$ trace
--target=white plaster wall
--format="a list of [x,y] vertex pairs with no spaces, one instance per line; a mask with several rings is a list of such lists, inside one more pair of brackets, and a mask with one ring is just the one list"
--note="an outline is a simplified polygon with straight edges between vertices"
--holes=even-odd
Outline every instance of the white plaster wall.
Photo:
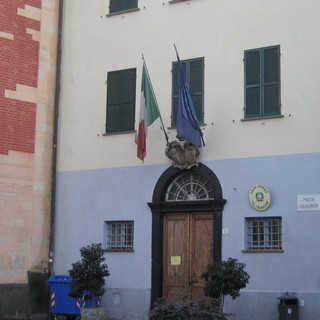
[[[320,30],[320,22],[318,15],[320,4],[317,0],[298,1],[294,0],[193,0],[172,4],[167,0],[139,0],[139,10],[131,13],[108,16],[108,0],[69,0],[64,2],[63,40],[59,142],[59,171],[138,165],[140,161],[136,156],[136,146],[134,142],[134,133],[104,136],[106,109],[106,81],[108,71],[137,67],[136,128],[139,116],[140,88],[142,63],[141,54],[144,54],[165,125],[170,128],[171,98],[171,63],[176,60],[173,44],[177,45],[181,60],[205,56],[205,119],[204,134],[206,146],[202,148],[200,160],[237,158],[268,155],[313,152],[320,150],[318,119],[320,115],[318,92],[320,88],[319,81],[320,68],[319,59],[320,44],[316,30]],[[281,45],[281,90],[283,118],[242,122],[244,101],[243,50],[271,45]],[[166,142],[158,119],[149,129],[145,164],[170,163],[164,154]],[[175,130],[168,129],[170,140],[175,138]]]

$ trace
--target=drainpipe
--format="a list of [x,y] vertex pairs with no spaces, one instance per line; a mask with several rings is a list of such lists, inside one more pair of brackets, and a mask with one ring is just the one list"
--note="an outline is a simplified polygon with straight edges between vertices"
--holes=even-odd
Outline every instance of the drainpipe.
[[55,100],[54,115],[53,148],[52,169],[51,204],[51,222],[50,226],[49,249],[49,258],[48,262],[49,270],[49,275],[54,275],[53,263],[54,255],[54,249],[55,227],[55,211],[56,189],[56,183],[57,161],[58,123],[59,115],[60,89],[61,64],[62,46],[62,28],[63,0],[59,0],[59,13],[58,32],[57,55],[56,77],[55,84]]

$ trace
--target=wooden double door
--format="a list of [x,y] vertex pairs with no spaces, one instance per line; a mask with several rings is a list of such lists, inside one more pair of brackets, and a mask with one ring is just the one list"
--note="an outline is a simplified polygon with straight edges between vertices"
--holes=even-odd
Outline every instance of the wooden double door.
[[201,278],[201,274],[205,271],[208,264],[213,261],[214,248],[213,243],[214,222],[212,213],[204,212],[195,212],[187,213],[169,213],[164,215],[163,246],[163,284],[162,291],[165,298],[169,300],[173,300],[185,296],[193,301],[204,297],[204,282]]

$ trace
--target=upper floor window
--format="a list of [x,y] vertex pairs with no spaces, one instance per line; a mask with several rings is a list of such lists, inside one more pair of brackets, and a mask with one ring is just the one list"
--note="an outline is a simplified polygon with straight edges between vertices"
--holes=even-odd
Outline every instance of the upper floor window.
[[245,51],[244,55],[245,69],[245,100],[244,119],[252,118],[273,116],[277,116],[281,114],[280,105],[280,46],[275,46],[271,47],[267,47],[250,50]]
[[110,15],[112,13],[120,12],[128,10],[136,9],[138,6],[138,0],[110,0],[109,11]]
[[106,133],[125,132],[134,131],[135,113],[136,85],[136,68],[122,70],[109,72],[108,71],[107,84],[107,101],[106,124]]
[[[197,118],[200,124],[203,124],[204,120],[204,58],[198,58],[194,59],[181,61],[186,78],[186,81],[189,87]],[[175,128],[177,121],[177,116],[179,96],[178,70],[178,63],[173,61],[172,72],[172,116],[171,125]]]

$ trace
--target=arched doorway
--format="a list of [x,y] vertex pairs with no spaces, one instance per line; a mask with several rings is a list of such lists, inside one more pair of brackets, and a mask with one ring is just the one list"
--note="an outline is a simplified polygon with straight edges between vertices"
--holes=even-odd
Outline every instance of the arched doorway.
[[152,269],[151,302],[161,297],[174,298],[181,296],[188,296],[192,299],[198,299],[203,293],[203,286],[199,277],[209,262],[221,259],[222,212],[226,200],[223,199],[221,185],[216,175],[206,166],[201,163],[197,166],[183,170],[172,167],[168,168],[160,177],[155,187],[152,201],[149,205],[152,212]]

